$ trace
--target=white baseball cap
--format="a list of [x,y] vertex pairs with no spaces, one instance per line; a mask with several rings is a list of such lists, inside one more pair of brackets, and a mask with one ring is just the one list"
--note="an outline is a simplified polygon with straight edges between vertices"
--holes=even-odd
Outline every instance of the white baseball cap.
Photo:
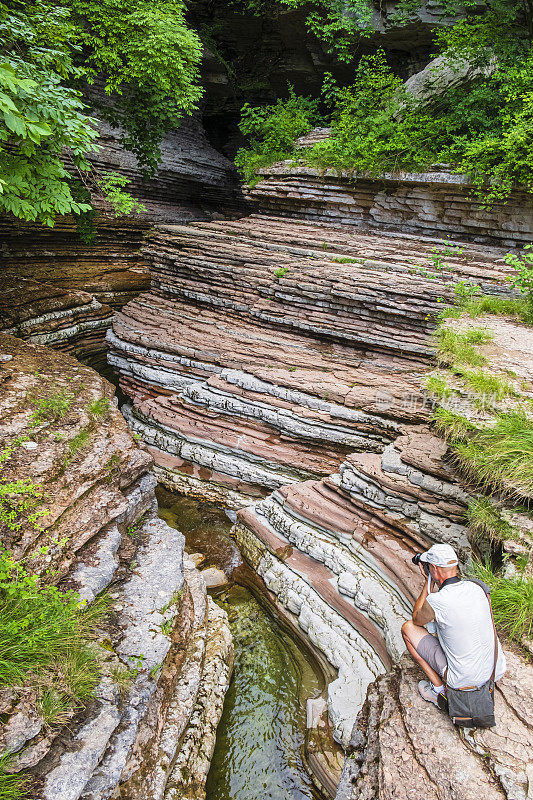
[[454,549],[448,544],[443,543],[433,545],[429,550],[421,554],[420,560],[429,564],[443,568],[446,568],[454,566],[458,564],[458,558]]

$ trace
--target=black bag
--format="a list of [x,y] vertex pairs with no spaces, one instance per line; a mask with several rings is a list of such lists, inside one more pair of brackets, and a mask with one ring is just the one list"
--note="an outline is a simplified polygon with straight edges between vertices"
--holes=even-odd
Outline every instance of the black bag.
[[492,674],[488,681],[479,687],[463,687],[456,689],[449,687],[446,682],[447,668],[444,675],[448,712],[454,724],[460,727],[472,727],[487,728],[495,726],[494,703],[495,675],[498,652],[498,642],[489,594],[486,595],[490,610],[494,634],[494,662]]

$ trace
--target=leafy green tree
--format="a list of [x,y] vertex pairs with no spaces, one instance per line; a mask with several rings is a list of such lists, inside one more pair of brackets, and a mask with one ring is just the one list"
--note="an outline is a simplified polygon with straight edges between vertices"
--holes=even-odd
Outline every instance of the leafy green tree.
[[15,0],[8,5],[0,4],[0,209],[26,220],[36,220],[51,226],[57,214],[79,213],[90,207],[74,199],[68,182],[72,172],[65,166],[63,155],[68,155],[76,171],[87,169],[86,155],[92,148],[97,134],[78,92],[65,83],[80,74],[73,64],[72,55],[76,36],[65,9],[50,5],[44,0],[26,3]]
[[165,132],[178,126],[181,118],[195,110],[202,95],[198,66],[201,58],[202,48],[199,36],[186,25],[183,0],[160,0],[156,3],[145,0],[64,0],[69,6],[83,46],[79,62],[83,64],[89,82],[103,81],[105,92],[113,102],[101,104],[99,110],[113,125],[120,125],[125,129],[124,146],[134,152],[147,175],[154,174],[160,159],[159,145]]

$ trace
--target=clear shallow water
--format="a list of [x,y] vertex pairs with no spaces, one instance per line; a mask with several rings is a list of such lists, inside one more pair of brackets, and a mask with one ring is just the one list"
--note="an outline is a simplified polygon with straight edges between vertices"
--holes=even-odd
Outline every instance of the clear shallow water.
[[[217,602],[228,611],[235,645],[235,663],[232,681],[225,700],[223,715],[217,731],[217,741],[207,784],[207,800],[301,800],[318,798],[301,758],[305,734],[305,698],[317,695],[321,684],[299,648],[247,589],[235,584],[216,597]],[[240,554],[228,534],[232,524],[217,507],[159,490],[160,516],[184,533],[188,552],[200,552],[205,555],[205,566],[217,566],[229,576],[240,561]]]
[[301,756],[305,731],[305,707],[301,700],[302,693],[310,696],[318,690],[319,684],[297,649],[274,621],[246,589],[235,585],[219,603],[228,610],[236,651],[234,674],[225,702],[223,715],[217,733],[217,742],[207,784],[207,800],[301,800],[315,797],[310,779],[305,770]]

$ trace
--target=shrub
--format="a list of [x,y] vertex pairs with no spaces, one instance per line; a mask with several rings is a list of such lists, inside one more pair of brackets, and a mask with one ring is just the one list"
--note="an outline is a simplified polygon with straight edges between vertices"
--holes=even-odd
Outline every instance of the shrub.
[[235,162],[247,182],[251,184],[257,181],[257,170],[290,156],[294,148],[295,140],[310,130],[318,119],[318,101],[305,97],[297,97],[289,86],[289,98],[285,100],[278,99],[276,104],[264,107],[251,107],[248,103],[243,106],[239,128],[250,141],[249,147],[240,149],[236,156]]

